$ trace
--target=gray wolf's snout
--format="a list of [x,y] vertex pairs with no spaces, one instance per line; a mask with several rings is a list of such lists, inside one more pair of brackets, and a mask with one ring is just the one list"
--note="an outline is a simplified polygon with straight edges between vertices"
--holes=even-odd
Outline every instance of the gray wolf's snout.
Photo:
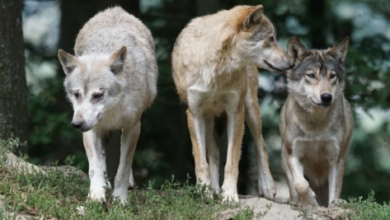
[[332,95],[328,93],[325,93],[321,94],[321,100],[323,104],[330,104],[332,100]]
[[295,66],[295,65],[294,61],[290,61],[289,64],[290,69],[294,68]]

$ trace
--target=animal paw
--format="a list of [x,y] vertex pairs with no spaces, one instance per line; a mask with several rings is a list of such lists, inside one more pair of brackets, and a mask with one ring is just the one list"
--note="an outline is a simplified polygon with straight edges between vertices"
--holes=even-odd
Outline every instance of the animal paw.
[[272,201],[275,199],[276,193],[275,184],[272,178],[264,177],[266,178],[259,178],[258,183],[258,187],[259,195],[267,199]]
[[127,202],[128,198],[128,194],[127,190],[123,191],[125,190],[114,190],[113,194],[113,198],[115,199],[119,199],[122,205],[123,205]]
[[106,201],[105,198],[105,190],[103,187],[100,189],[91,189],[88,196],[92,201],[96,201],[100,203],[104,203]]
[[230,187],[222,186],[222,188],[223,194],[222,192],[223,200],[221,201],[226,202],[239,202],[239,199],[237,191],[235,187]]

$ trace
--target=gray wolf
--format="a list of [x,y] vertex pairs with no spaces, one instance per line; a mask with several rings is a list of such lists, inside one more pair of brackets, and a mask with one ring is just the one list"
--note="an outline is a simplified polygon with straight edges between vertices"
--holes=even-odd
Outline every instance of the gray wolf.
[[348,150],[354,123],[350,105],[343,95],[346,75],[344,64],[348,49],[349,41],[348,37],[338,45],[325,50],[307,50],[297,38],[293,37],[288,44],[288,54],[294,59],[295,67],[287,72],[287,86],[289,94],[281,112],[279,126],[282,139],[282,168],[288,184],[291,202],[298,204],[327,206],[340,197],[344,170],[344,162]]
[[99,13],[89,20],[80,31],[77,37],[75,45],[75,56],[67,53],[62,50],[58,50],[58,56],[66,76],[64,83],[67,96],[73,106],[74,113],[71,125],[83,132],[83,140],[89,163],[90,190],[89,197],[93,200],[105,202],[105,190],[109,185],[105,180],[106,164],[104,146],[111,130],[122,129],[119,166],[115,178],[113,196],[120,199],[123,204],[128,198],[128,187],[134,184],[131,167],[134,153],[140,132],[141,126],[140,118],[143,112],[152,104],[157,92],[156,83],[158,73],[154,50],[154,43],[150,31],[136,18],[119,7],[113,7]]
[[275,185],[269,169],[267,150],[262,135],[262,125],[257,96],[258,87],[257,74],[257,67],[269,70],[273,72],[280,72],[291,68],[293,63],[279,46],[276,40],[276,35],[273,25],[263,13],[263,5],[257,6],[237,6],[229,10],[223,10],[211,15],[195,18],[183,29],[176,41],[172,55],[173,78],[180,98],[188,106],[187,113],[188,125],[192,142],[196,176],[198,183],[212,186],[209,195],[220,192],[219,179],[219,149],[216,144],[213,134],[214,124],[214,118],[226,114],[227,118],[228,149],[224,180],[222,187],[224,201],[238,201],[237,187],[238,167],[245,119],[254,138],[259,177],[258,181],[260,194],[269,199],[273,200],[275,195]]

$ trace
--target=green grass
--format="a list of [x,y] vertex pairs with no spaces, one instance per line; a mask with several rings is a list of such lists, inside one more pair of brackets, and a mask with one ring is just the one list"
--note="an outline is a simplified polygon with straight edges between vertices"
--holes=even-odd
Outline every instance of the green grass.
[[373,192],[369,194],[367,199],[363,201],[362,197],[358,198],[353,198],[349,199],[348,203],[338,205],[341,207],[350,210],[348,213],[344,214],[342,219],[359,220],[389,220],[390,218],[390,204],[388,203],[380,204],[376,202],[374,197],[374,193]]
[[[88,178],[83,178],[71,171],[65,178],[64,172],[57,169],[52,169],[45,174],[37,173],[30,174],[25,171],[17,171],[9,168],[5,163],[6,157],[5,158],[6,149],[11,150],[20,144],[17,139],[12,139],[8,141],[0,143],[0,179],[0,194],[5,196],[4,200],[6,212],[21,213],[28,214],[46,219],[96,219],[212,219],[218,216],[218,214],[226,210],[238,209],[239,210],[234,219],[252,219],[259,216],[254,216],[253,211],[248,207],[241,207],[237,205],[221,203],[219,199],[210,199],[203,197],[198,186],[192,186],[188,183],[180,184],[173,179],[164,183],[159,190],[154,190],[151,183],[143,189],[133,190],[129,192],[129,200],[127,204],[123,206],[117,201],[113,201],[110,196],[111,190],[107,192],[107,202],[104,204],[88,201],[87,197],[89,186]],[[2,210],[0,213],[1,220],[6,217]],[[83,211],[78,211],[81,206]]]

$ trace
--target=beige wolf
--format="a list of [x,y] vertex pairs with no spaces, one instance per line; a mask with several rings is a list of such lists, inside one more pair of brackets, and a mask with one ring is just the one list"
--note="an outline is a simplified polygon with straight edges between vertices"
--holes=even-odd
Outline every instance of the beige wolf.
[[262,125],[257,96],[258,86],[257,77],[257,67],[262,68],[275,72],[283,71],[291,68],[292,62],[276,42],[276,35],[273,25],[263,13],[263,5],[257,6],[239,6],[210,15],[196,18],[191,21],[178,37],[172,54],[173,76],[179,96],[188,106],[187,112],[188,124],[192,142],[196,177],[201,184],[210,185],[212,190],[216,193],[220,192],[219,179],[219,151],[213,135],[214,123],[214,118],[226,113],[227,119],[228,149],[224,180],[222,187],[224,200],[231,200],[238,201],[237,186],[238,166],[245,119],[254,138],[259,177],[258,181],[260,194],[269,199],[273,200],[276,192],[273,179],[270,173],[266,148],[262,135]]
[[155,58],[154,43],[150,31],[136,18],[119,7],[113,7],[99,13],[89,20],[80,31],[77,37],[75,47],[75,57],[59,49],[58,56],[66,75],[64,84],[67,95],[73,106],[74,114],[71,124],[83,132],[83,140],[89,163],[90,191],[89,196],[92,200],[105,201],[105,188],[110,186],[105,180],[106,165],[104,145],[110,132],[115,129],[122,129],[119,167],[115,178],[113,196],[120,199],[123,204],[128,198],[128,186],[134,184],[131,167],[134,153],[140,132],[141,126],[141,115],[152,103],[156,95],[157,66]]
[[293,37],[288,44],[288,54],[294,58],[295,67],[287,72],[288,87],[289,95],[282,109],[279,126],[282,138],[282,168],[288,182],[291,202],[296,203],[327,206],[340,197],[344,170],[344,161],[346,157],[354,124],[351,108],[343,94],[345,81],[345,70],[344,63],[348,49],[349,42],[348,38],[336,46],[326,50],[306,50],[297,38]]

